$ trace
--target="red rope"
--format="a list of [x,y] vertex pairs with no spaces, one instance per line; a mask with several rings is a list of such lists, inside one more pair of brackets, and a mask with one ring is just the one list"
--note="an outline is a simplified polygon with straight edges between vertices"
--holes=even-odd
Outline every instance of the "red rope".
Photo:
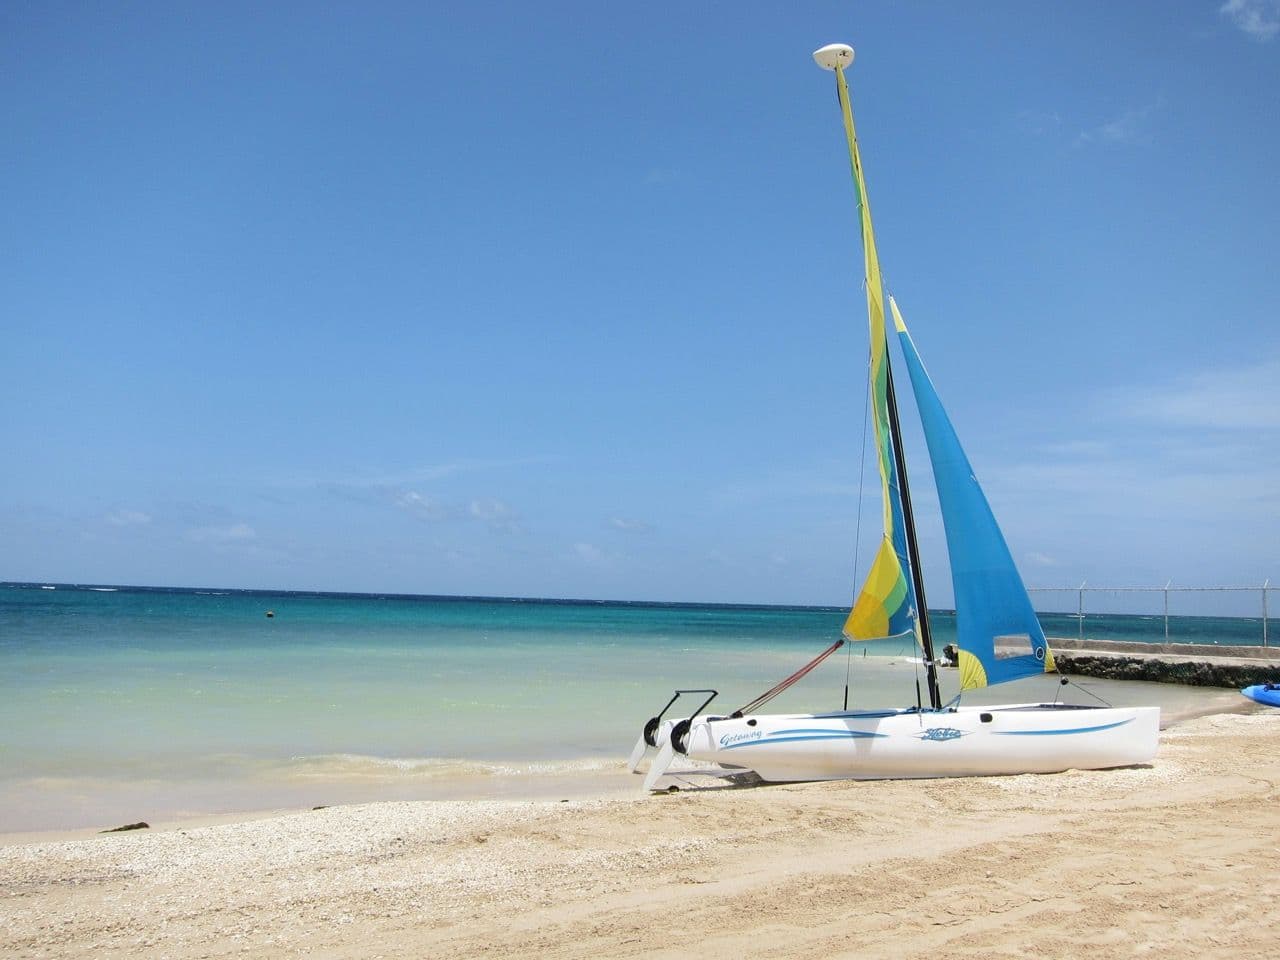
[[753,712],[778,695],[805,676],[846,642],[842,637],[811,661],[764,693],[735,712],[732,716],[740,716],[749,712]]

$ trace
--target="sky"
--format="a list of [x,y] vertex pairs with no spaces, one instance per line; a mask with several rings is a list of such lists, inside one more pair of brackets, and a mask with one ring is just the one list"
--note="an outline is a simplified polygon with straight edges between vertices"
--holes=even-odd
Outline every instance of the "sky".
[[[879,537],[878,481],[864,452],[866,325],[856,211],[832,78],[812,63],[811,50],[837,40],[857,48],[850,81],[883,269],[1029,586],[1257,584],[1280,575],[1280,5],[1274,0],[942,4],[930,2],[697,3],[9,3],[0,6],[0,390],[6,444],[0,478],[0,580],[717,602],[845,604]],[[931,605],[950,604],[945,545],[918,428],[907,412],[907,448]]]

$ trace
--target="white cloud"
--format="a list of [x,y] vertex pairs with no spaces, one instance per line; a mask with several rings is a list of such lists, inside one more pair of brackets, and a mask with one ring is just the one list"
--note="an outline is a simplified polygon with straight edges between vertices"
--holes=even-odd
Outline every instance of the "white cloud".
[[478,459],[461,459],[439,463],[395,470],[372,470],[353,475],[297,476],[279,481],[282,486],[313,486],[339,492],[415,486],[463,474],[519,468],[554,462],[556,458],[545,456],[486,460]]
[[105,520],[110,525],[122,527],[126,526],[145,525],[151,522],[151,516],[143,512],[125,509],[117,509],[106,515]]
[[1135,383],[1095,394],[1087,415],[1053,426],[1054,441],[1032,448],[988,447],[974,465],[1011,548],[1031,582],[1080,578],[1102,583],[1178,576],[1186,583],[1206,584],[1273,575],[1280,536],[1280,412],[1274,399],[1280,378],[1280,357],[1270,356],[1182,375],[1166,375],[1152,383]]
[[1229,17],[1239,29],[1251,38],[1259,42],[1265,42],[1274,38],[1280,31],[1280,0],[1228,0],[1219,9],[1219,14]]
[[505,502],[495,499],[475,499],[470,502],[468,511],[471,516],[483,522],[493,531],[506,533],[512,533],[521,531],[519,519],[509,506]]
[[487,521],[497,520],[510,515],[510,508],[500,500],[472,500],[469,506],[469,511],[471,515],[479,519]]
[[[854,482],[831,479],[842,474],[849,468],[836,464],[825,464],[820,467],[770,471],[764,474],[728,482],[718,493],[718,498],[727,504],[736,506],[780,500],[810,499],[814,497],[840,497],[857,496],[859,489],[855,475]],[[872,464],[867,467],[868,478],[876,467]]]
[[1109,455],[1111,451],[1110,445],[1098,440],[1082,440],[1076,439],[1051,442],[1042,444],[1039,449],[1042,454],[1049,457],[1066,459],[1082,457],[1096,457]]
[[1113,118],[1094,127],[1082,131],[1077,138],[1079,143],[1096,142],[1118,144],[1147,142],[1151,139],[1148,127],[1148,120],[1159,104],[1154,103],[1146,106],[1128,109]]
[[432,497],[413,491],[401,491],[395,495],[393,502],[399,508],[420,519],[427,520],[438,520],[447,517],[450,511],[444,504]]
[[1204,371],[1171,384],[1117,391],[1113,396],[1112,409],[1141,418],[1184,427],[1205,427],[1228,430],[1280,429],[1280,405],[1275,403],[1276,384],[1280,382],[1280,358],[1244,366]]
[[1045,136],[1058,133],[1063,128],[1063,118],[1058,114],[1053,112],[1029,110],[1023,110],[1018,116],[1019,121],[1031,134],[1039,136]]
[[595,545],[584,542],[578,542],[573,545],[573,551],[577,558],[589,566],[604,566],[612,562],[613,556]]
[[209,526],[191,529],[188,534],[189,538],[198,542],[225,543],[247,542],[256,539],[256,533],[252,527],[245,523],[241,522],[223,526]]
[[611,517],[608,521],[609,525],[615,529],[627,532],[648,532],[652,530],[652,525],[647,522],[640,520],[617,517]]
[[354,478],[344,481],[354,486],[391,486],[434,481],[461,473],[472,472],[490,467],[505,466],[506,462],[492,462],[464,460],[409,468],[398,472],[391,472],[360,478]]
[[353,499],[361,500],[368,499],[384,502],[387,497],[393,505],[420,520],[431,522],[471,519],[482,523],[495,532],[508,533],[517,533],[523,530],[518,514],[504,501],[492,498],[474,498],[464,503],[450,502],[431,495],[414,490],[401,490],[379,489],[373,497],[353,495]]
[[1182,441],[1171,438],[1154,438],[1144,442],[1135,442],[1127,453],[1072,460],[1041,458],[1014,465],[994,466],[980,477],[1002,522],[1011,516],[1001,509],[1070,516],[1145,518],[1186,525],[1211,518],[1239,523],[1277,505],[1280,490],[1269,478],[1274,475],[1274,458],[1257,450],[1251,459],[1248,446],[1240,446],[1233,456],[1220,459],[1198,448],[1194,440]]

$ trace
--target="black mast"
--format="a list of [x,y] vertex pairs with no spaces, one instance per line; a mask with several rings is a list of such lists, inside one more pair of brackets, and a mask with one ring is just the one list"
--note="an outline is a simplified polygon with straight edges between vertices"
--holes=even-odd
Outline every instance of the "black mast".
[[940,709],[942,705],[927,605],[920,565],[917,538],[907,476],[890,356],[886,344],[885,360],[887,379],[887,405],[895,467],[898,479],[908,557],[916,603],[916,614],[925,663],[930,704],[933,709]]

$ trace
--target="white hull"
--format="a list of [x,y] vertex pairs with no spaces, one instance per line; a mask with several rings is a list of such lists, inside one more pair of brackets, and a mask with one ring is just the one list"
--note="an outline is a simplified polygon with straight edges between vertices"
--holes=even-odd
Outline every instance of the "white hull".
[[[763,715],[732,718],[695,717],[680,744],[689,758],[753,770],[766,781],[803,781],[845,779],[926,778],[1047,773],[1073,769],[1099,769],[1147,763],[1154,758],[1158,743],[1159,707],[1101,708],[1033,704],[1017,704],[938,711],[861,711],[824,714]],[[651,788],[672,758],[671,732],[675,724],[668,720],[656,734],[659,751],[644,785]]]

